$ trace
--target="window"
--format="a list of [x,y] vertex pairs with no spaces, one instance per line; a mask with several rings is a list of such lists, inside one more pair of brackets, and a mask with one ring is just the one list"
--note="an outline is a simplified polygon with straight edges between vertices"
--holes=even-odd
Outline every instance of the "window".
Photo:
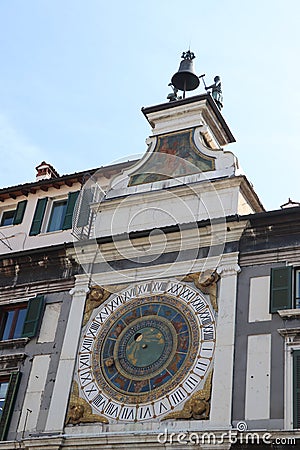
[[79,192],[80,191],[69,193],[67,198],[56,201],[52,201],[52,203],[50,215],[48,223],[46,223],[45,214],[48,202],[51,202],[51,200],[46,197],[41,199],[38,199],[32,223],[30,231],[30,236],[38,235],[42,230],[49,232],[59,230],[66,230],[72,228],[72,222],[73,212]]
[[85,188],[85,189],[81,191],[80,201],[79,202],[79,206],[76,219],[76,226],[78,227],[82,227],[86,226],[89,222],[91,210],[90,206],[93,201],[94,195],[94,189],[92,188]]
[[63,225],[67,204],[67,198],[66,200],[54,202],[52,208],[47,230],[49,232],[63,229]]
[[300,268],[294,268],[291,266],[282,266],[284,267],[272,268],[271,271],[270,302],[270,313],[274,313],[281,310],[290,309],[300,309]]
[[0,419],[1,419],[5,402],[7,392],[9,383],[9,377],[0,379]]
[[284,388],[284,429],[288,430],[292,428],[296,429],[300,429],[300,343],[300,327],[295,326],[289,327],[285,326],[284,328],[277,330],[284,339],[285,358]]
[[41,315],[43,309],[44,299],[42,295],[35,296],[37,297],[29,299],[28,303],[9,305],[2,306],[0,310],[0,339],[1,341],[5,340],[16,339],[24,337],[34,337],[37,331]]
[[296,270],[295,271],[295,306],[296,308],[300,308],[300,270],[298,269]]
[[300,350],[294,350],[293,353],[293,427],[296,428],[300,428]]
[[4,211],[2,215],[1,224],[1,226],[5,226],[12,225],[13,223],[14,216],[15,212],[15,210],[10,210],[12,211]]
[[289,309],[293,309],[292,288],[292,266],[285,266],[277,268],[271,268],[271,277],[270,300],[270,312],[273,313],[277,312],[278,310]]
[[20,372],[13,372],[9,375],[0,377],[0,440],[2,441],[6,439],[7,434],[12,414],[17,392],[21,374]]
[[26,315],[27,305],[22,304],[17,306],[1,307],[1,340],[17,339],[21,337],[25,320]]
[[15,225],[22,223],[25,211],[27,204],[27,200],[25,200],[18,203],[16,209],[3,211],[1,219],[0,226],[4,226]]

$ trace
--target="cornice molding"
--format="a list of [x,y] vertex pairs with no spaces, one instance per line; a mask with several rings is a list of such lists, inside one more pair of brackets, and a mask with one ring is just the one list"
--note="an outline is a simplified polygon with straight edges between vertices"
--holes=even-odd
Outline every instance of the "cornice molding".
[[[24,348],[29,341],[30,340],[27,336],[26,338],[20,338],[16,339],[4,340],[0,341],[0,350],[9,348],[11,350],[19,348]],[[5,360],[6,359],[14,359],[20,357],[19,359],[22,359],[26,356],[22,353],[22,354],[2,355],[0,355],[0,362]]]
[[35,282],[29,283],[15,287],[8,288],[4,287],[0,289],[0,303],[17,303],[33,297],[38,294],[46,294],[69,291],[74,285],[74,278],[71,279],[63,280],[64,279],[52,280],[48,280],[41,282]]
[[256,251],[252,251],[248,253],[241,251],[240,258],[240,263],[241,267],[256,264],[266,264],[270,263],[287,262],[293,265],[300,265],[300,248],[292,246],[290,247],[277,248],[265,249]]

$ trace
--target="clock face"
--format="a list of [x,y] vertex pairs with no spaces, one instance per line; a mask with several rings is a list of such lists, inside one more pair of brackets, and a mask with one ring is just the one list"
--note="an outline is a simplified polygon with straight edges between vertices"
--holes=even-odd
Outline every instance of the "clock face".
[[78,361],[78,375],[83,395],[97,413],[105,416],[111,420],[124,421],[150,420],[165,415],[189,398],[193,392],[200,388],[200,384],[210,367],[215,345],[215,328],[214,315],[205,297],[190,285],[170,280],[137,284],[117,294],[111,295],[109,299],[96,310],[84,330]]

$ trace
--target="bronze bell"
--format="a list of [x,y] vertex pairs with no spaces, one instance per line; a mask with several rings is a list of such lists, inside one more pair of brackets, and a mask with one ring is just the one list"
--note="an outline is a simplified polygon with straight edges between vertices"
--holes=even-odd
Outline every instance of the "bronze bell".
[[174,87],[182,91],[190,91],[196,89],[199,85],[200,81],[198,76],[194,72],[194,67],[193,60],[195,57],[194,53],[188,51],[183,53],[181,58],[185,58],[180,62],[180,64],[178,72],[174,74],[171,81]]

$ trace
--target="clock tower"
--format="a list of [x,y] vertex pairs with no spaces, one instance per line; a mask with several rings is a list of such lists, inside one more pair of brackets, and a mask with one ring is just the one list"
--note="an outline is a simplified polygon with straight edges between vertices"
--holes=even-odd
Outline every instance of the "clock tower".
[[[185,94],[195,82],[191,58],[187,51],[177,74],[172,79],[175,94],[168,96],[170,102],[141,109],[153,132],[146,140],[147,150],[141,160],[112,179],[105,190],[99,190],[96,173],[85,185],[80,196],[74,226],[75,243],[68,257],[78,260],[83,272],[77,276],[73,293],[77,307],[78,347],[74,368],[72,392],[69,399],[65,430],[68,435],[79,434],[78,427],[85,427],[87,434],[100,433],[97,446],[105,436],[111,444],[129,430],[134,434],[133,442],[140,448],[153,448],[162,430],[202,432],[209,431],[218,433],[231,427],[231,413],[237,276],[240,270],[238,263],[239,240],[246,223],[242,215],[262,211],[263,207],[246,177],[240,174],[236,156],[224,148],[235,140],[221,113],[217,97],[205,93],[186,98]],[[183,98],[177,96],[178,89],[183,89]],[[88,215],[88,220],[82,221],[83,212]],[[149,435],[145,441],[145,429]]]

